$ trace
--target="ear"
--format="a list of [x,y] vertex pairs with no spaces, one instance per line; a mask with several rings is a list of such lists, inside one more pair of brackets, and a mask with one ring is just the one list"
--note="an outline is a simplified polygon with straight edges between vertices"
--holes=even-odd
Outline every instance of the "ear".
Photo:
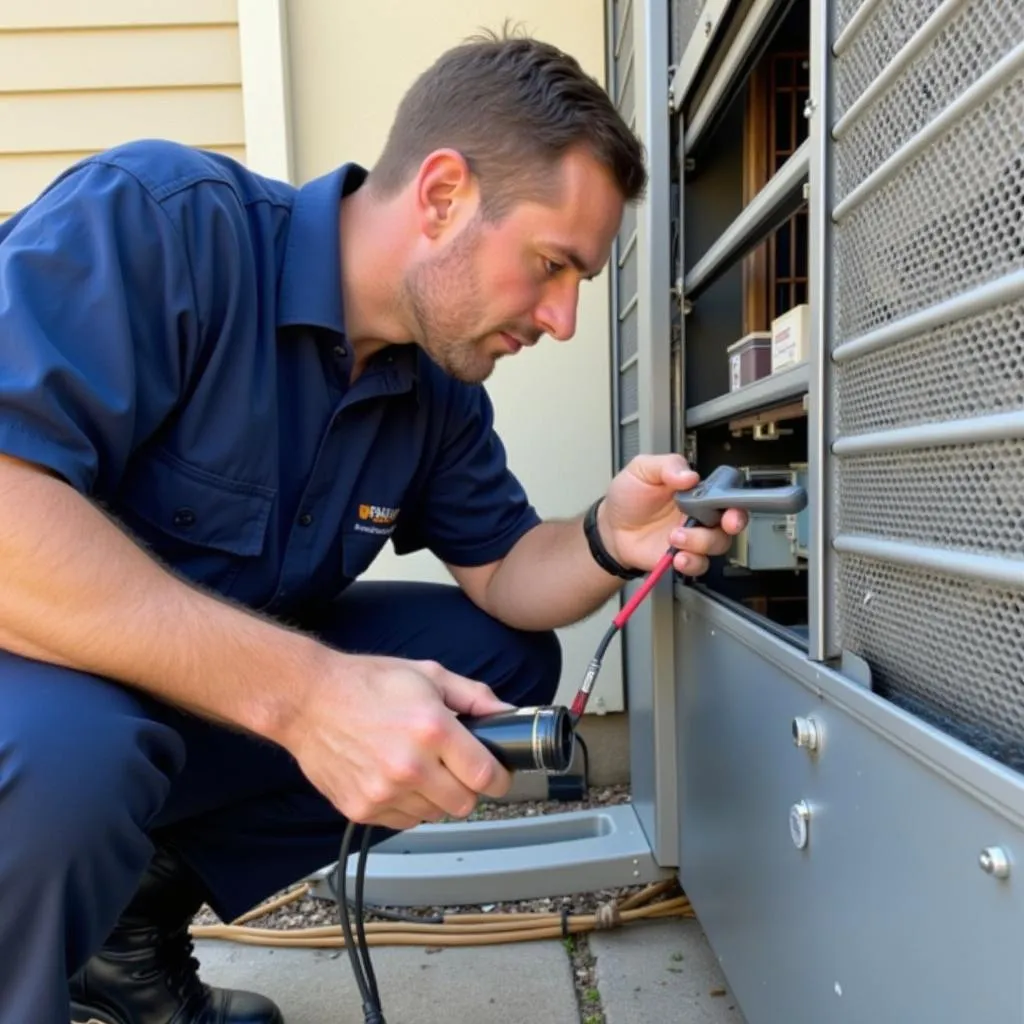
[[417,176],[415,198],[420,229],[428,238],[435,239],[456,228],[474,215],[478,204],[478,192],[476,180],[462,154],[452,149],[441,149],[431,153],[422,163]]

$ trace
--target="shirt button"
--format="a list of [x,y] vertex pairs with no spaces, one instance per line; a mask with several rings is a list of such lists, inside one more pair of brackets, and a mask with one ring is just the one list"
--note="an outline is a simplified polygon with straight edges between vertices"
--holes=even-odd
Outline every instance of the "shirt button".
[[307,527],[313,522],[313,517],[310,513],[306,513],[301,515],[298,521],[300,526]]
[[196,515],[192,509],[183,507],[175,510],[172,517],[174,525],[183,528],[188,528],[194,525],[196,520]]
[[345,347],[340,345],[334,347],[333,351],[335,355],[340,358],[347,356],[347,351]]

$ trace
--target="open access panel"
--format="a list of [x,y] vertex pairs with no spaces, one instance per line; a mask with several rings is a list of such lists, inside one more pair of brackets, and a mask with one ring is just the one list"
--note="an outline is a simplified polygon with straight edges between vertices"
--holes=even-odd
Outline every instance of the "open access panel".
[[678,581],[645,642],[673,661],[673,689],[652,717],[674,714],[678,872],[750,1023],[1024,1020],[1024,916],[1019,882],[1024,866],[1024,193],[1024,6],[991,0],[753,0],[636,4],[652,20],[649,88],[656,96],[668,82],[664,141],[655,147],[669,228],[667,330],[647,340],[651,379],[671,366],[674,391],[652,391],[679,449],[704,473],[727,461],[758,481],[806,479],[810,498],[805,518],[766,517],[696,585]]

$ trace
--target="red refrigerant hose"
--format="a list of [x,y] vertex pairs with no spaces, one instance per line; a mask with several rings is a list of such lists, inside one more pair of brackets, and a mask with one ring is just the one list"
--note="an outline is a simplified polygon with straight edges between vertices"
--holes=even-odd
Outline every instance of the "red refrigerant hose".
[[[671,567],[675,556],[679,553],[679,549],[670,546],[656,564],[640,586],[614,618],[588,665],[582,682],[574,698],[570,711],[574,724],[578,723],[584,712],[590,697],[606,651],[615,635],[626,623],[667,570]],[[699,524],[692,516],[685,521],[684,528],[689,528]]]

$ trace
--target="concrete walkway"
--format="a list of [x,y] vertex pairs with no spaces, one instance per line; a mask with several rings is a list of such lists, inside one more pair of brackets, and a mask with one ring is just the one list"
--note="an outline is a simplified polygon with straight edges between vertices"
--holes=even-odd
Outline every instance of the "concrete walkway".
[[[581,1010],[577,1002],[570,958],[561,941],[549,940],[501,945],[438,949],[382,946],[370,948],[387,1024],[477,1024],[543,1021],[547,1024],[578,1024],[589,1021],[587,998]],[[592,933],[588,940],[596,961],[597,996],[607,1024],[744,1024],[743,1018],[696,920],[671,920],[634,923],[612,931]],[[347,952],[336,950],[276,949],[207,940],[196,943],[202,977],[210,983],[258,990],[276,1000],[289,1024],[362,1024],[363,1015]]]

